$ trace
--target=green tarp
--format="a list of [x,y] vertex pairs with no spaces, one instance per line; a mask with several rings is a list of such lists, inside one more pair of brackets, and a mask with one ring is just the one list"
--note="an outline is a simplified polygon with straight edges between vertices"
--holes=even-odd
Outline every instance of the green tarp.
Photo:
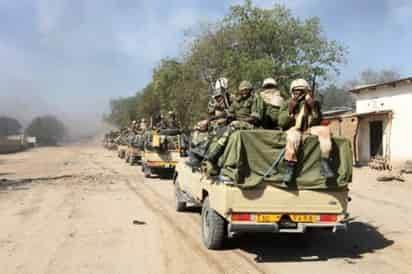
[[[246,188],[256,186],[260,179],[269,168],[280,152],[285,147],[286,139],[286,132],[271,130],[242,130],[234,133],[230,136],[228,144],[223,155],[219,160],[219,165],[222,175],[230,178],[235,181],[238,186]],[[342,188],[352,181],[352,155],[351,144],[349,140],[338,137],[333,137],[332,142],[331,165],[337,177],[332,180],[326,180],[320,173],[320,152],[318,138],[315,136],[306,136],[298,154],[299,162],[296,171],[296,178],[294,183],[287,186],[282,182],[284,166],[283,159],[277,169],[265,181],[280,187],[288,188],[307,189],[319,189]]]

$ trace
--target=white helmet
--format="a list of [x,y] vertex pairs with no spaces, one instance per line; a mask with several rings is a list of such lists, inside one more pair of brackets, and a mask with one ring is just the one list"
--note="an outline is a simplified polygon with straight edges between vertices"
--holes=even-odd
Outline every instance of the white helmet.
[[311,91],[311,88],[307,81],[304,79],[295,79],[297,80],[293,80],[290,87],[290,92],[291,92],[295,89],[299,89],[297,88],[303,89],[307,91]]
[[216,81],[215,88],[217,90],[223,88],[223,89],[227,89],[228,87],[228,79],[223,77],[221,78],[220,78]]
[[277,83],[275,79],[271,78],[266,78],[263,82],[263,83],[262,87],[264,88],[268,86],[277,86]]

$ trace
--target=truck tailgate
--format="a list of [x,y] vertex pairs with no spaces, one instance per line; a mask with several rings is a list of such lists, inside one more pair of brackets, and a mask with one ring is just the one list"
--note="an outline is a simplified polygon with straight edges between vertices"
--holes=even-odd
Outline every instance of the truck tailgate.
[[229,199],[228,204],[233,212],[249,212],[292,213],[330,213],[341,214],[346,212],[348,197],[348,189],[336,190],[289,190],[267,185],[266,186],[250,189],[242,189],[235,187],[230,188],[227,194]]

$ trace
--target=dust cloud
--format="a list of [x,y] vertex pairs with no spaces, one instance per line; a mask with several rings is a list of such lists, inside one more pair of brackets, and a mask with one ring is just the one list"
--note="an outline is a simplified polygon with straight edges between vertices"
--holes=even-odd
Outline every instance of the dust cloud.
[[107,112],[108,106],[108,98],[101,98],[97,99],[83,98],[80,96],[73,97],[65,100],[60,98],[60,96],[46,96],[39,91],[28,81],[21,80],[16,82],[11,81],[0,84],[0,116],[7,116],[17,119],[21,124],[24,130],[35,117],[45,115],[53,115],[63,122],[67,130],[67,141],[76,141],[82,139],[91,139],[102,134],[111,127],[103,122],[103,113]]

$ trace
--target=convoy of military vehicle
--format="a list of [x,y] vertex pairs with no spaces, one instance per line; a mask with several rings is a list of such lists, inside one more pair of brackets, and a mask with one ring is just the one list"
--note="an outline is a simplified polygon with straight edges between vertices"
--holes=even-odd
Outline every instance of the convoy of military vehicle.
[[102,144],[108,149],[117,151],[119,157],[132,165],[140,165],[145,178],[155,176],[172,178],[175,186],[176,211],[183,212],[189,207],[201,208],[202,240],[208,249],[220,249],[227,238],[243,232],[301,233],[319,229],[332,231],[345,230],[347,221],[348,185],[352,179],[352,156],[350,140],[331,136],[329,128],[321,125],[321,108],[309,83],[302,79],[293,80],[290,87],[290,98],[286,98],[278,89],[276,80],[271,78],[265,79],[260,92],[255,92],[249,81],[241,81],[237,92],[228,93],[228,80],[222,77],[216,81],[208,107],[208,119],[199,122],[190,130],[181,129],[173,111],[150,118],[150,122],[144,119],[133,121],[129,127],[107,133]]

